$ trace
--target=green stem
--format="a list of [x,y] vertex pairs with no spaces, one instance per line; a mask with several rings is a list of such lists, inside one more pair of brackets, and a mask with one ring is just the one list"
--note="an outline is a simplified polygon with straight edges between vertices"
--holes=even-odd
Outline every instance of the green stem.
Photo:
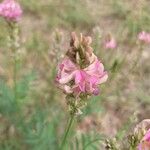
[[16,102],[17,100],[17,63],[16,54],[14,54],[14,78],[13,76],[14,84],[14,96]]
[[69,120],[68,126],[63,139],[61,145],[60,150],[63,150],[64,146],[65,146],[68,135],[72,125],[74,118],[74,116],[76,115],[72,114]]
[[18,35],[18,27],[16,23],[10,22],[8,21],[7,23],[9,28],[9,32],[11,41],[10,40],[11,44],[11,48],[13,53],[13,78],[14,86],[13,84],[14,88],[13,86],[14,90],[14,99],[17,104],[17,53],[18,47],[16,46]]

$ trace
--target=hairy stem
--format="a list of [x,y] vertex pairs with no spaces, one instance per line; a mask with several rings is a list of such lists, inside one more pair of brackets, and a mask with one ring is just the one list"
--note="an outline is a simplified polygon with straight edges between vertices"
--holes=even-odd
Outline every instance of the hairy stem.
[[17,100],[17,63],[16,54],[13,55],[15,55],[14,58],[14,72],[13,70],[14,74],[13,78],[14,84],[14,97],[16,102]]
[[65,133],[64,137],[61,144],[60,150],[64,150],[63,149],[66,143],[67,138],[69,134],[69,132],[73,123],[75,114],[72,114],[71,117],[70,116],[68,123],[69,121],[68,126]]
[[18,44],[19,46],[18,41],[18,27],[16,23],[8,22],[7,22],[9,27],[10,37],[10,41],[11,39],[10,44],[11,42],[11,47],[10,47],[13,53],[13,76],[14,88],[13,86],[14,90],[14,99],[16,103],[17,101],[17,56]]

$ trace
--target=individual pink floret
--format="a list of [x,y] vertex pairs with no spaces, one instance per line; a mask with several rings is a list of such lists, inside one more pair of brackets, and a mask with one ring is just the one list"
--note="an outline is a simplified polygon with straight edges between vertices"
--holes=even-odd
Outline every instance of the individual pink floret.
[[115,49],[117,46],[117,44],[114,38],[110,38],[110,40],[105,41],[104,46],[106,47],[104,48],[111,49]]
[[16,21],[14,22],[19,21],[20,18],[22,14],[22,10],[19,4],[20,3],[15,2],[17,1],[11,0],[5,0],[1,3],[0,4],[0,16],[4,17],[7,21]]
[[142,140],[141,141],[138,147],[138,150],[150,150],[150,128],[146,133]]
[[143,31],[139,33],[138,38],[140,40],[146,43],[150,43],[150,33]]

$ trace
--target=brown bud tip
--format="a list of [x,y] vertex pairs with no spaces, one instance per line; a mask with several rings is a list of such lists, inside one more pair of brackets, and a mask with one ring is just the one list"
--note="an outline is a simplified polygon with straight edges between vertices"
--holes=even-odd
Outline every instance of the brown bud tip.
[[70,46],[77,48],[78,48],[79,44],[79,41],[77,36],[75,32],[73,32],[72,31],[71,36]]

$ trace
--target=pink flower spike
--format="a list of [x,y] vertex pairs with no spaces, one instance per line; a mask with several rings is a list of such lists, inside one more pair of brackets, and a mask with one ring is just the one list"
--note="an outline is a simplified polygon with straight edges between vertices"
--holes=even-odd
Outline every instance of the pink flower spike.
[[20,20],[22,14],[22,10],[19,4],[20,3],[18,3],[14,0],[4,0],[0,5],[0,16],[4,17],[7,21],[11,21],[15,22],[19,21],[19,18]]
[[[86,96],[93,95],[98,95],[99,93],[99,85],[105,82],[107,82],[106,81],[108,77],[107,73],[104,69],[104,68],[103,64],[99,61],[97,57],[93,52],[92,46],[91,48],[90,45],[92,41],[91,37],[86,37],[81,34],[81,36],[79,40],[75,33],[73,33],[72,36],[71,40],[70,47],[67,52],[66,56],[59,65],[58,68],[58,72],[56,78],[56,82],[59,88],[63,90],[66,94],[70,94],[72,96],[76,98],[80,98],[83,96],[88,97]],[[83,46],[82,53],[77,53],[82,50],[79,49],[80,45],[82,48]]]
[[111,40],[106,41],[104,45],[106,49],[115,49],[117,46],[117,44],[114,38],[109,39]]

